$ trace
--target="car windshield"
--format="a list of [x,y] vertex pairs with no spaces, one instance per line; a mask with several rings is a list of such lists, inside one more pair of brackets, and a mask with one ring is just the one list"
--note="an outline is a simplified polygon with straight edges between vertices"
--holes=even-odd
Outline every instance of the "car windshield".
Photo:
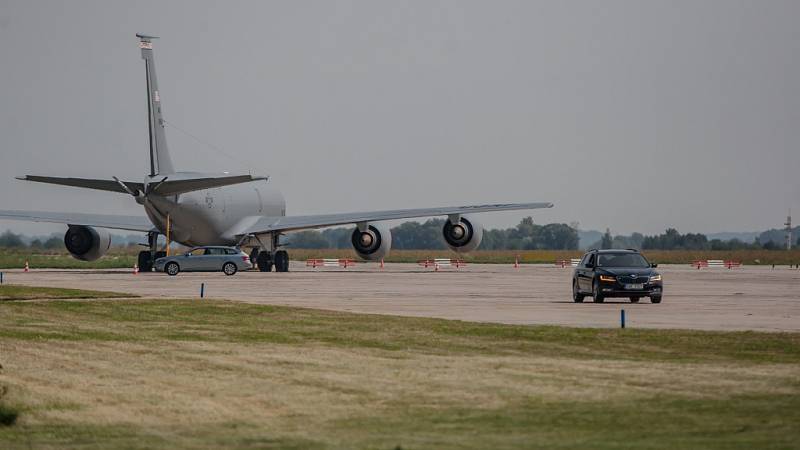
[[649,267],[649,264],[643,256],[637,253],[612,253],[602,254],[598,254],[598,267],[613,267],[636,268],[645,268]]

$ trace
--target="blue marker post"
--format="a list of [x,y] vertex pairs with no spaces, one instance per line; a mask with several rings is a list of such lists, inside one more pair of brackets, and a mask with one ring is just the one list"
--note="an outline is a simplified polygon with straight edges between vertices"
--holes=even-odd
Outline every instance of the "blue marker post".
[[201,299],[204,298],[204,283],[201,283],[200,292],[200,297]]
[[625,329],[625,310],[623,309],[621,309],[620,319],[621,323],[621,328]]

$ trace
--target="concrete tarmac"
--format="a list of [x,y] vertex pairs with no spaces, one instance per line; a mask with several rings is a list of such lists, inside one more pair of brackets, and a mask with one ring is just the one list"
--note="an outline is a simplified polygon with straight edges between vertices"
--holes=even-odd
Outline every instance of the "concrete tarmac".
[[59,270],[5,271],[5,283],[126,292],[148,297],[199,298],[200,284],[205,283],[206,298],[227,299],[245,302],[315,308],[353,312],[432,317],[473,321],[519,324],[545,324],[587,327],[619,327],[620,309],[626,309],[627,327],[729,330],[800,331],[800,270],[752,266],[735,269],[693,269],[688,266],[659,266],[665,281],[665,292],[662,304],[651,304],[645,297],[636,305],[625,299],[607,299],[604,304],[594,304],[589,297],[582,305],[571,301],[571,268],[559,268],[548,265],[525,265],[518,269],[508,265],[471,265],[460,269],[444,268],[437,272],[412,264],[389,264],[382,270],[375,263],[362,263],[349,269],[307,268],[303,263],[293,262],[289,273],[245,272],[228,277],[221,273],[182,273],[173,278],[159,272],[133,275],[131,270]]

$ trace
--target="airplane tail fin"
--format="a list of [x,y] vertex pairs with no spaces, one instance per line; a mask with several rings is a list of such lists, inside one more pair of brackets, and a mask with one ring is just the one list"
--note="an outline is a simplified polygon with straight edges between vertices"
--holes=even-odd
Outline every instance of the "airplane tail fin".
[[150,176],[162,174],[171,174],[175,172],[171,158],[167,147],[163,115],[154,62],[152,41],[158,37],[137,34],[142,58],[145,62],[147,90],[148,120],[150,143]]

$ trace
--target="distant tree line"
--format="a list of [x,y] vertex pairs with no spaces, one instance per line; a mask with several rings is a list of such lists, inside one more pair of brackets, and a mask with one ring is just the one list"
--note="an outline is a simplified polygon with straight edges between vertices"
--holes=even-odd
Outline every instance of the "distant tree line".
[[[634,233],[629,236],[612,236],[608,229],[599,241],[589,248],[610,249],[623,249],[628,248],[648,250],[723,250],[721,251],[756,249],[780,250],[784,246],[772,240],[767,240],[762,243],[760,237],[751,243],[744,242],[738,239],[725,240],[715,239],[709,240],[706,235],[698,233],[690,233],[682,234],[673,228],[668,228],[663,234],[649,236],[645,236],[639,233]],[[800,237],[795,245],[800,246]]]
[[0,235],[0,247],[13,248],[29,247],[33,248],[50,249],[54,249],[63,248],[64,246],[63,238],[61,238],[54,236],[44,239],[36,238],[32,240],[29,244],[26,244],[22,236],[9,231],[7,231]]
[[[63,234],[59,233],[54,233],[48,236],[37,236],[32,238],[21,234],[17,234],[8,230],[0,234],[0,248],[27,248],[49,250],[65,249]],[[140,235],[129,235],[125,236],[112,234],[111,238],[113,246],[137,246],[138,242],[142,242],[145,238]]]
[[[750,243],[736,239],[726,240],[715,239],[709,240],[706,235],[697,233],[682,234],[672,227],[661,234],[649,236],[638,233],[615,236],[607,229],[600,239],[588,248],[612,249],[708,250],[783,249],[783,241],[778,241],[778,230],[769,230]],[[486,229],[482,240],[480,250],[571,250],[579,248],[577,226],[557,223],[536,225],[531,217],[526,217],[515,227],[503,229]],[[406,222],[392,228],[392,247],[396,249],[446,249],[441,233],[446,219],[431,219],[424,222]],[[306,249],[351,248],[352,227],[304,231],[288,235],[290,247]],[[7,231],[0,235],[0,248],[27,248],[51,250],[65,248],[61,234],[30,239],[22,235]],[[136,246],[142,238],[136,235],[115,236],[111,240],[116,245]],[[800,248],[800,228],[795,233],[796,247]]]

